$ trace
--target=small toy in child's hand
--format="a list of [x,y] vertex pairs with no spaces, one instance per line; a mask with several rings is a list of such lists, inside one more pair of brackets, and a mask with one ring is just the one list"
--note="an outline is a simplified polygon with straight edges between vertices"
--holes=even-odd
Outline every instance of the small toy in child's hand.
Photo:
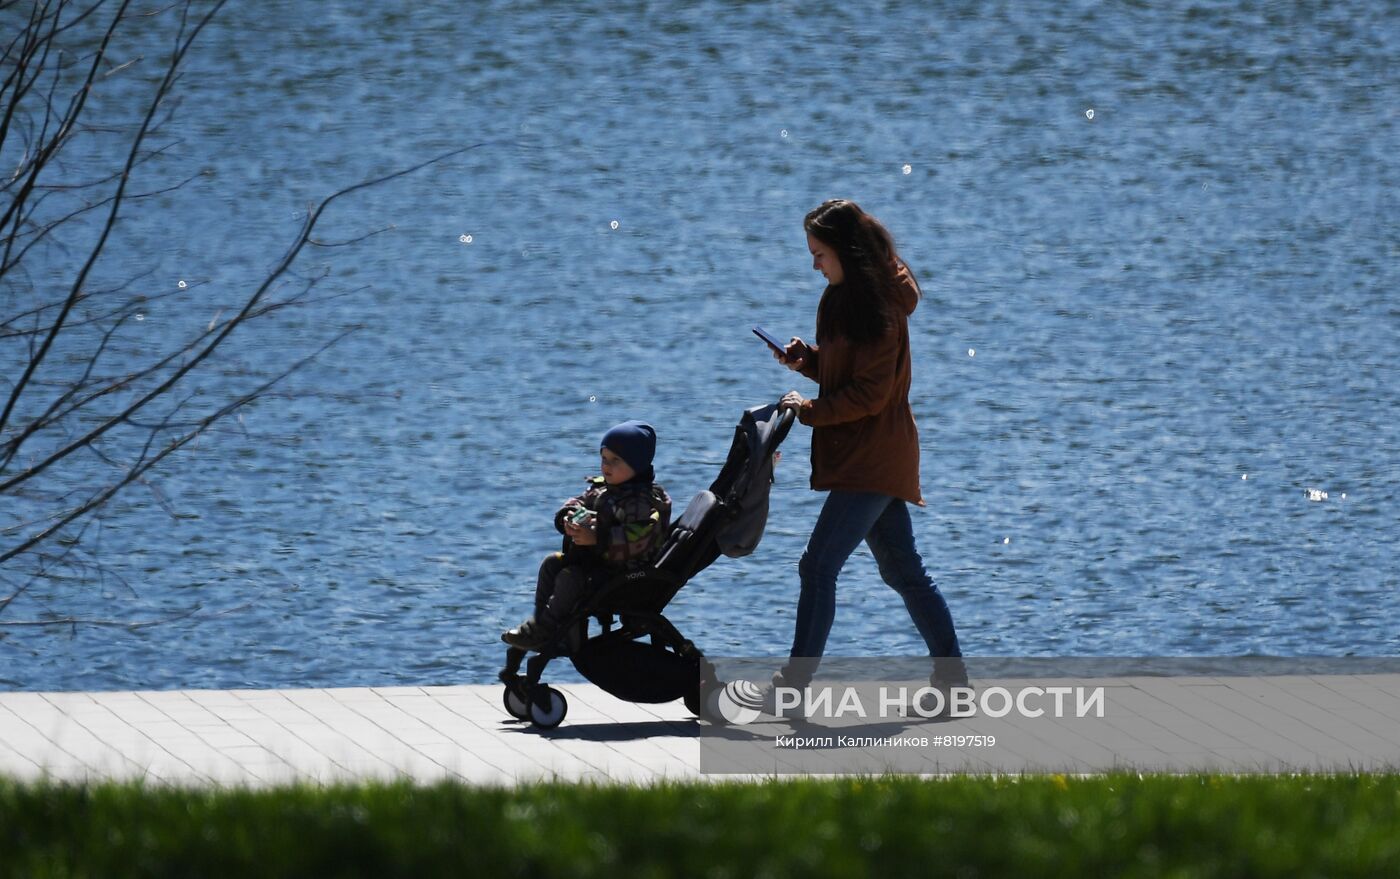
[[594,511],[584,508],[580,508],[569,517],[570,521],[574,524],[579,525],[585,524],[588,520],[594,516]]

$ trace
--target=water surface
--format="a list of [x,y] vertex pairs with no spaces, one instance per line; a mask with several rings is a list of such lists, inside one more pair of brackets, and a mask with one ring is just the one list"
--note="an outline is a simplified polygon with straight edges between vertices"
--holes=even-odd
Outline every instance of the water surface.
[[[913,513],[918,542],[955,615],[966,652],[997,655],[1395,654],[1400,610],[1395,543],[1400,314],[1396,301],[1400,16],[1390,4],[1137,4],[691,3],[286,3],[255,0],[229,5],[197,45],[170,132],[183,142],[145,181],[202,173],[191,185],[132,210],[101,274],[115,280],[150,269],[153,292],[189,280],[188,294],[154,305],[141,327],[151,344],[201,325],[256,284],[292,240],[308,204],[338,188],[459,146],[483,145],[429,170],[344,199],[319,230],[327,242],[387,230],[350,247],[312,249],[297,266],[324,300],[247,327],[201,383],[208,395],[238,392],[353,326],[361,329],[112,505],[89,541],[104,565],[35,587],[0,615],[0,623],[67,617],[123,621],[192,617],[148,627],[0,627],[3,685],[23,689],[323,686],[489,682],[502,658],[497,634],[527,612],[538,560],[556,546],[550,514],[593,470],[598,436],[614,422],[640,417],[658,426],[658,475],[680,505],[714,478],[740,410],[810,386],[774,364],[748,327],[811,336],[820,284],[804,246],[801,217],[826,197],[852,197],[887,222],[927,293],[911,324],[926,507]],[[799,427],[785,447],[768,535],[754,557],[720,561],[678,596],[671,618],[711,654],[782,655],[791,639],[799,557],[822,498],[806,488],[809,433]],[[862,549],[841,576],[830,654],[917,653],[913,625]],[[141,90],[113,88],[104,106],[123,107]]]

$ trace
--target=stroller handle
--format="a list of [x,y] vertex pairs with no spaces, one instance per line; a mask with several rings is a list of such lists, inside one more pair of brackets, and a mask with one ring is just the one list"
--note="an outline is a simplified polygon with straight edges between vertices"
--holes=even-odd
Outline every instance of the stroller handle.
[[780,410],[776,433],[778,439],[776,444],[780,444],[790,430],[796,419],[796,410],[789,408]]

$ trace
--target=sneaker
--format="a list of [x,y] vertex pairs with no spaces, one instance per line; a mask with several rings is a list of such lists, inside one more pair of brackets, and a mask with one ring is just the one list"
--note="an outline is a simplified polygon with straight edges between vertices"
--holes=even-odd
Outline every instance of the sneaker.
[[500,639],[510,646],[525,650],[537,651],[552,640],[553,632],[531,619],[516,627],[503,633]]
[[796,706],[780,708],[777,703],[777,692],[779,688],[790,689],[794,688],[805,689],[805,685],[798,688],[796,682],[788,680],[781,670],[774,673],[769,684],[762,688],[760,696],[761,703],[759,709],[763,714],[782,719],[788,719],[801,716],[801,708]]

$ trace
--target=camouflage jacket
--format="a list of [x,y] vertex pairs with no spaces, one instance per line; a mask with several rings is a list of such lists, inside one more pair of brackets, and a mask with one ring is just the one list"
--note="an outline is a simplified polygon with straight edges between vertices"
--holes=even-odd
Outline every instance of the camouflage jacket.
[[568,554],[592,559],[612,568],[631,571],[645,567],[654,559],[669,532],[671,501],[661,484],[640,482],[609,486],[601,476],[587,478],[589,486],[584,493],[565,502],[555,515],[555,528],[564,534],[564,519],[581,506],[595,512],[594,522],[598,537],[597,546],[576,546],[566,536],[564,549]]

